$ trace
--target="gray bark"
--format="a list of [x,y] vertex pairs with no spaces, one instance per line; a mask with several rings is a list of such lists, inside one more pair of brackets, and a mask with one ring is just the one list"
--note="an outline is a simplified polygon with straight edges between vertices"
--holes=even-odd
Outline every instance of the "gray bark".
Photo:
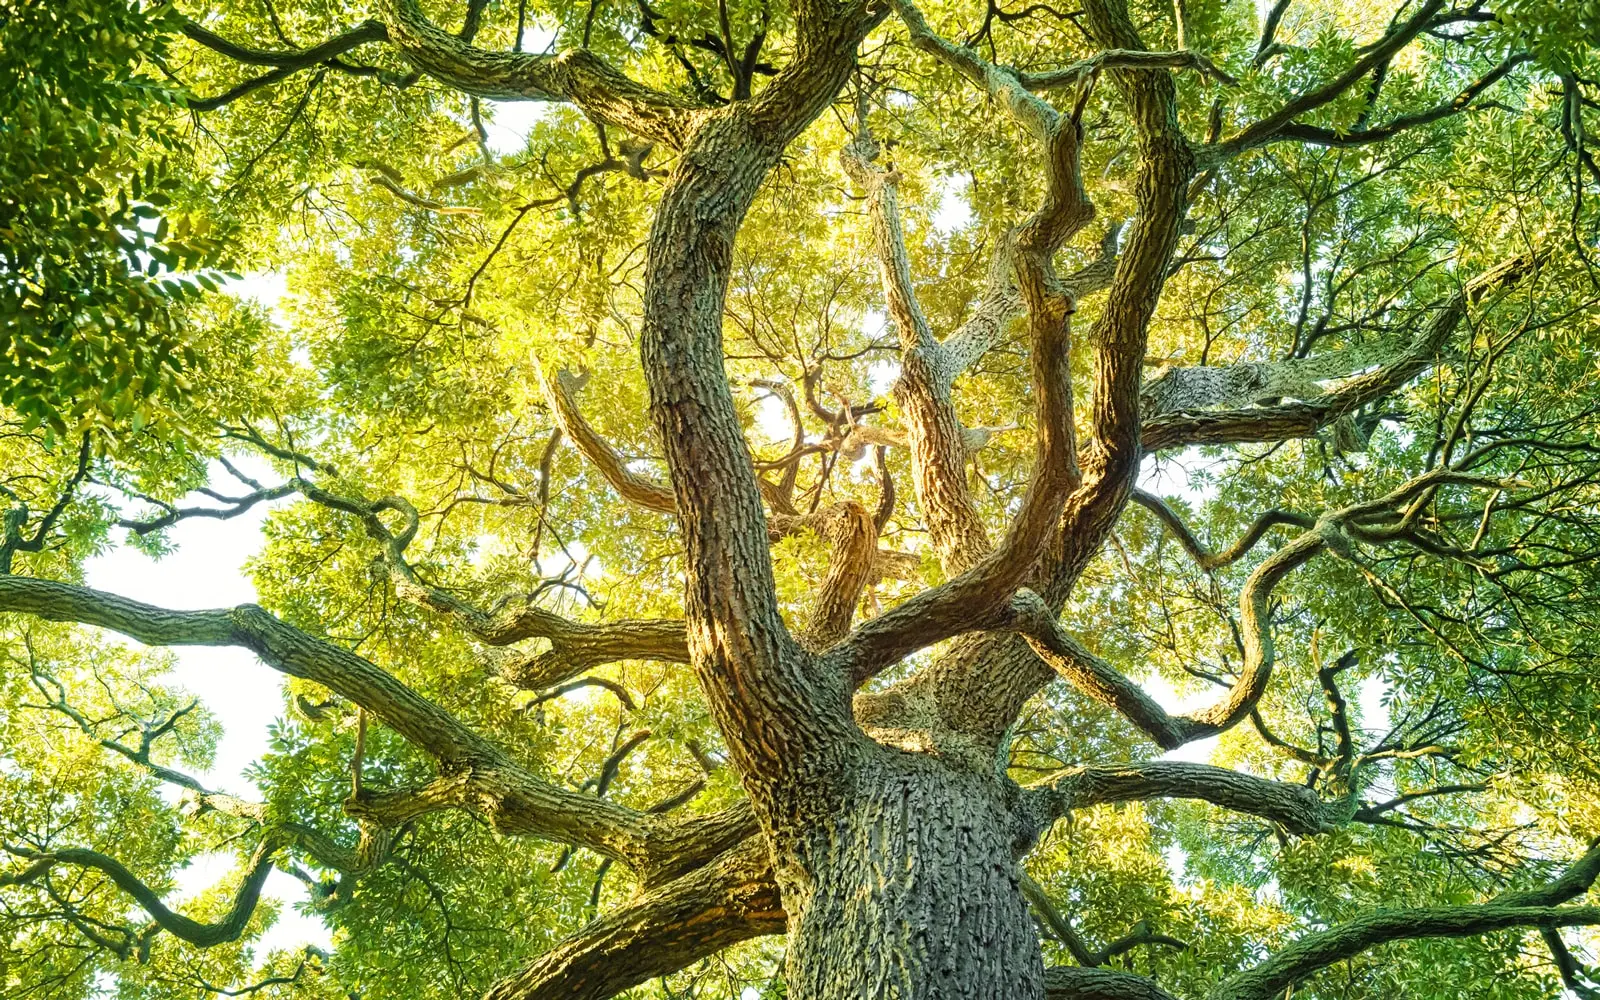
[[787,980],[792,995],[810,1000],[847,1000],[890,996],[913,1000],[1024,1000],[1043,996],[1043,969],[1037,933],[1021,894],[1016,856],[1031,840],[1029,826],[1018,813],[1016,786],[992,776],[954,770],[925,755],[877,749],[856,770],[833,815],[782,836],[777,845],[785,863],[779,875],[791,916]]

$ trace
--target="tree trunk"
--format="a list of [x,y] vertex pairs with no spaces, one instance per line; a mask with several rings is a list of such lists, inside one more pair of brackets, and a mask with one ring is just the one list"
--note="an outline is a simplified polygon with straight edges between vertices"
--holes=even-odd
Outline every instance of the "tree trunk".
[[1040,942],[1019,889],[1017,857],[1031,843],[1032,831],[1016,811],[1016,786],[1002,778],[952,769],[930,757],[874,748],[829,816],[812,817],[789,838],[778,833],[785,906],[790,915],[787,984],[794,1000],[1027,1000],[1044,996]]

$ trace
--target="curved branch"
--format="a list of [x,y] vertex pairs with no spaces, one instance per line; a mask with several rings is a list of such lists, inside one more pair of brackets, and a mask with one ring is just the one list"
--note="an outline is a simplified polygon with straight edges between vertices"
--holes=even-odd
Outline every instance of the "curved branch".
[[151,646],[239,646],[253,651],[265,664],[288,675],[314,681],[377,716],[406,739],[435,757],[453,785],[452,804],[464,806],[490,818],[498,829],[582,845],[648,872],[658,861],[652,842],[669,822],[542,781],[513,762],[499,748],[371,662],[351,652],[296,630],[256,605],[201,611],[173,611],[82,587],[36,579],[0,575],[0,611],[25,613],[45,620],[75,622],[111,629]]
[[278,486],[261,488],[239,497],[215,496],[222,506],[216,507],[184,507],[153,501],[166,509],[166,513],[153,518],[137,519],[119,519],[116,523],[118,527],[129,529],[139,535],[148,534],[187,519],[198,518],[226,520],[243,515],[260,503],[288,496],[298,492],[298,483],[291,481]]
[[[878,526],[872,515],[857,501],[845,501],[826,508],[809,518],[818,534],[830,542],[828,570],[817,591],[817,599],[801,638],[803,644],[813,650],[824,649],[847,633],[863,591],[872,579],[877,559]],[[783,518],[775,518],[772,527],[783,531]]]
[[1241,409],[1162,414],[1145,421],[1143,429],[1144,448],[1149,453],[1194,445],[1274,441],[1311,436],[1325,426],[1371,402],[1396,392],[1430,367],[1471,308],[1495,292],[1512,286],[1536,271],[1548,252],[1541,250],[1521,254],[1473,278],[1439,310],[1435,317],[1402,352],[1373,371],[1352,377],[1317,399]]
[[313,47],[294,50],[265,50],[237,44],[191,21],[186,21],[182,30],[188,38],[234,61],[248,65],[274,67],[268,72],[246,79],[221,93],[209,98],[190,97],[186,103],[190,109],[203,112],[216,110],[254,91],[287,78],[300,70],[319,66],[372,76],[376,71],[342,62],[337,57],[363,45],[388,40],[388,32],[380,21],[368,20]]
[[625,686],[620,683],[602,677],[591,676],[565,682],[542,693],[527,706],[527,709],[560,697],[573,691],[589,687],[599,687],[612,693],[628,711],[636,711],[638,707],[632,696]]
[[538,372],[540,382],[559,428],[624,499],[645,509],[670,514],[676,513],[676,502],[671,489],[648,477],[632,471],[619,454],[595,431],[578,409],[572,394],[587,380],[563,370],[557,371],[554,379],[547,378],[541,366]]
[[1019,613],[1017,625],[1041,658],[1090,697],[1115,708],[1167,751],[1225,730],[1248,717],[1265,690],[1275,664],[1275,649],[1267,613],[1271,591],[1284,576],[1319,553],[1337,531],[1334,521],[1324,520],[1274,553],[1251,574],[1240,595],[1239,606],[1244,659],[1237,681],[1222,700],[1202,712],[1174,716],[1167,712],[1132,681],[1106,661],[1092,653],[1062,628],[1056,615],[1037,597],[1014,604]]
[[1228,566],[1247,555],[1272,527],[1288,525],[1308,529],[1315,524],[1314,518],[1288,511],[1272,510],[1261,513],[1233,545],[1224,550],[1212,551],[1205,546],[1176,512],[1161,498],[1143,490],[1135,489],[1132,494],[1133,500],[1153,513],[1178,539],[1184,549],[1202,570],[1209,572]]
[[1101,966],[1111,959],[1142,945],[1153,944],[1184,950],[1190,947],[1187,943],[1167,935],[1155,933],[1146,921],[1140,920],[1131,931],[1097,951],[1091,951],[1065,914],[1061,913],[1042,887],[1024,872],[1021,877],[1022,893],[1039,914],[1050,931],[1058,937],[1082,966],[1095,967]]
[[[1091,403],[1092,442],[1085,451],[1082,485],[1068,498],[1052,543],[1033,580],[1047,608],[1060,608],[1077,580],[1118,520],[1134,485],[1142,453],[1139,392],[1150,321],[1172,268],[1172,259],[1187,206],[1187,190],[1195,170],[1194,157],[1178,125],[1176,90],[1169,70],[1120,68],[1109,70],[1136,127],[1139,164],[1135,182],[1136,214],[1119,256],[1104,305],[1093,332],[1095,378]],[[1085,4],[1086,28],[1095,42],[1105,48],[1133,51],[1145,48],[1122,0],[1092,0]],[[1012,660],[1018,664],[1013,684],[1022,689],[1042,683],[1046,675],[1027,660]]]
[[551,648],[530,656],[502,656],[494,666],[508,683],[525,690],[538,690],[561,684],[593,667],[621,660],[638,659],[677,663],[688,663],[686,625],[681,620],[659,619],[623,620],[592,624],[574,621],[538,608],[527,607],[496,619],[497,626],[474,636],[497,646],[534,637],[548,639]]
[[555,56],[515,52],[493,52],[477,48],[429,21],[417,0],[384,0],[379,6],[389,39],[417,69],[465,93],[492,100],[571,101],[594,119],[679,148],[706,110],[677,96],[649,88],[625,76],[585,49],[569,49]]
[[17,502],[15,506],[0,512],[0,574],[10,574],[16,552],[41,553],[49,540],[53,528],[70,503],[77,489],[87,477],[92,441],[91,435],[86,432],[81,439],[75,469],[66,481],[52,506],[39,521],[31,537],[23,538],[22,529],[29,517],[28,507],[15,493],[1,484],[0,494]]
[[[827,608],[829,642],[847,629],[854,600],[865,580],[859,585],[850,584],[859,571],[887,576],[898,575],[895,568],[902,560],[900,554],[876,548],[877,531],[870,532],[871,548],[864,567],[858,563],[862,529],[853,503],[836,504],[804,516],[791,513],[779,508],[790,507],[784,499],[773,502],[774,512],[767,527],[773,541],[805,530],[814,530],[835,544],[828,576],[833,583],[824,583],[821,593],[829,598],[818,605]],[[663,513],[676,513],[676,501],[671,489],[648,477],[632,471],[608,441],[598,434],[579,410],[573,394],[586,380],[560,369],[553,380],[545,378],[542,368],[538,377],[561,430],[623,498],[643,508]],[[584,657],[572,673],[606,661]],[[687,662],[687,649],[679,656],[675,644],[670,651],[675,655],[654,657]],[[669,639],[663,631],[663,643],[675,642],[683,624],[672,623],[677,629]],[[536,674],[543,684],[555,683],[554,675]],[[837,620],[843,614],[844,628],[837,628]],[[848,592],[851,596],[841,604],[842,595]],[[813,635],[811,641],[821,641],[820,635]]]
[[[1004,243],[1029,320],[1031,374],[1036,396],[1038,439],[1032,479],[1005,537],[991,548],[965,485],[965,454],[949,392],[941,346],[917,330],[902,330],[903,371],[897,393],[908,412],[914,481],[939,554],[948,571],[959,574],[942,586],[931,588],[861,626],[829,654],[855,686],[914,650],[1005,617],[1007,601],[1028,576],[1050,537],[1071,489],[1079,483],[1070,378],[1070,317],[1075,305],[1056,279],[1049,259],[1056,249],[1094,216],[1078,171],[1079,131],[1076,119],[1065,117],[1020,86],[1015,76],[938,37],[909,0],[896,0],[895,9],[910,31],[914,42],[985,88],[1025,130],[1045,147],[1047,182],[1043,204]],[[865,146],[857,154],[857,172],[868,175]],[[886,276],[899,269],[885,263]]]
[[534,960],[527,968],[493,986],[485,1000],[602,1000],[653,978],[668,975],[739,941],[784,931],[786,921],[764,843],[757,838],[727,852],[709,864],[628,902],[622,909],[601,917]]
[[[250,860],[245,876],[231,905],[220,919],[212,923],[204,923],[170,909],[156,892],[118,860],[101,852],[80,848],[67,848],[43,851],[12,845],[3,846],[6,852],[36,862],[12,883],[17,884],[40,877],[56,864],[67,864],[99,871],[131,898],[151,917],[154,926],[200,948],[208,948],[237,940],[243,933],[257,905],[261,891],[273,867],[273,855],[285,845],[282,835],[269,835],[260,842]],[[148,933],[136,938],[141,948],[147,946]]]

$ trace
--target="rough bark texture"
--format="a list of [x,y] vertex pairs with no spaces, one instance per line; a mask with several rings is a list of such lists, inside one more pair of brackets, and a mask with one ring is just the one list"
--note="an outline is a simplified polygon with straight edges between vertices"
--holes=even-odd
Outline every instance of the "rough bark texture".
[[1043,971],[1036,932],[1020,893],[1016,856],[1031,843],[1031,830],[1017,817],[1015,786],[990,776],[954,771],[924,755],[878,749],[856,766],[836,808],[805,829],[784,833],[779,842],[780,855],[793,859],[780,879],[791,916],[787,985],[793,995],[821,1000],[854,1000],[861,997],[895,996],[915,1000],[995,1000],[1041,996]]

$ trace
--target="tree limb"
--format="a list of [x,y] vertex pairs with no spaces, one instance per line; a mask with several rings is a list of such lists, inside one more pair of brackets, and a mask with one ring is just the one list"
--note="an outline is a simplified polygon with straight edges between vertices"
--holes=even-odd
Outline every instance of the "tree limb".
[[1516,284],[1535,271],[1548,254],[1541,250],[1518,255],[1466,282],[1461,291],[1440,308],[1432,321],[1397,355],[1374,370],[1350,378],[1320,398],[1241,409],[1160,414],[1145,421],[1142,433],[1145,451],[1149,453],[1201,444],[1218,444],[1274,441],[1311,436],[1323,427],[1373,401],[1393,394],[1430,367],[1469,311],[1493,293]]
[[1301,837],[1323,833],[1337,825],[1335,813],[1307,786],[1261,778],[1214,765],[1179,761],[1149,761],[1125,766],[1087,766],[1065,770],[1027,787],[1051,817],[1100,804],[1163,798],[1197,799],[1228,810],[1264,818]]
[[784,931],[786,920],[764,842],[754,839],[731,850],[705,866],[631,900],[618,911],[604,915],[535,959],[527,968],[493,986],[485,1000],[602,1000],[653,978],[668,975],[742,940]]
[[1476,936],[1498,930],[1526,927],[1549,928],[1600,924],[1600,907],[1560,905],[1586,892],[1600,872],[1600,843],[1557,879],[1537,889],[1506,893],[1478,905],[1401,909],[1377,912],[1304,936],[1255,967],[1225,979],[1210,994],[1211,1000],[1268,1000],[1279,995],[1318,970],[1384,943],[1415,938]]
[[1153,513],[1178,539],[1184,549],[1202,570],[1209,572],[1228,566],[1247,555],[1262,538],[1274,527],[1286,525],[1308,529],[1314,525],[1314,519],[1293,512],[1274,510],[1261,513],[1233,545],[1224,550],[1212,551],[1205,546],[1176,512],[1162,499],[1146,491],[1135,489],[1132,494],[1133,500]]
[[1393,26],[1379,42],[1369,47],[1360,59],[1346,71],[1321,86],[1293,98],[1276,111],[1209,149],[1211,159],[1230,157],[1268,141],[1277,136],[1299,116],[1323,106],[1334,100],[1380,65],[1385,63],[1426,29],[1434,17],[1445,6],[1445,0],[1427,0],[1406,21]]
[[288,675],[314,681],[378,717],[406,739],[435,757],[455,788],[453,802],[487,816],[502,830],[583,845],[645,871],[674,859],[656,854],[651,839],[672,823],[544,782],[514,763],[500,749],[372,663],[355,654],[292,628],[256,605],[201,611],[171,611],[83,587],[29,578],[0,575],[0,611],[25,613],[45,620],[75,622],[111,629],[151,646],[238,646],[251,650],[269,666]]
[[[60,848],[48,851],[39,851],[18,845],[4,845],[1,850],[34,862],[23,874],[28,882],[42,876],[58,863],[97,870],[131,898],[151,917],[154,926],[200,948],[208,948],[237,940],[243,933],[257,905],[262,888],[273,867],[273,855],[285,845],[281,836],[270,835],[261,841],[249,860],[244,878],[227,912],[214,923],[201,922],[170,909],[156,892],[118,860],[101,852],[82,848]],[[149,931],[131,938],[121,957],[127,958],[148,948]],[[11,884],[20,884],[25,880],[18,876]]]
[[1106,969],[1064,966],[1046,968],[1045,985],[1047,1000],[1178,1000],[1173,995],[1162,989],[1149,978],[1132,973]]
[[585,49],[569,49],[555,56],[516,52],[490,52],[473,46],[429,21],[417,0],[386,0],[378,5],[390,41],[417,69],[469,95],[495,100],[570,101],[597,120],[679,148],[706,110],[680,98],[637,83]]

